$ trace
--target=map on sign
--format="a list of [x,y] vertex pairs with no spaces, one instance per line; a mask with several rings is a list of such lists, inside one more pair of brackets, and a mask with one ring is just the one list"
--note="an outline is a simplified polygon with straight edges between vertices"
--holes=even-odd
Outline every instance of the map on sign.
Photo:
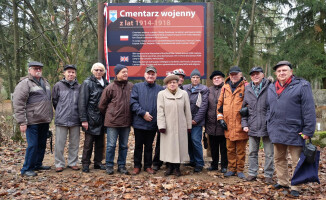
[[167,74],[175,69],[182,68],[188,77],[192,70],[196,68],[200,71],[203,78],[206,78],[206,3],[188,3],[186,4],[107,4],[108,19],[106,24],[105,45],[107,60],[109,64],[109,71],[110,77],[114,77],[113,67],[117,64],[123,64],[128,66],[129,77],[136,78],[143,77],[146,66],[152,65],[157,68],[158,78],[164,78]]

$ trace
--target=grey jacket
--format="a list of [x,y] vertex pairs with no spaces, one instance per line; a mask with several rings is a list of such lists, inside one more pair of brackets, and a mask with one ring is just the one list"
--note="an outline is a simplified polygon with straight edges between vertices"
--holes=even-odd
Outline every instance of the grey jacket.
[[267,95],[268,87],[270,83],[270,81],[266,79],[264,79],[260,94],[257,97],[252,87],[252,82],[249,83],[245,88],[244,98],[243,103],[243,107],[248,105],[249,116],[245,117],[242,117],[241,122],[242,127],[248,127],[249,129],[248,135],[250,136],[254,136],[259,137],[268,136],[267,127],[266,117],[267,109]]
[[43,78],[41,78],[45,86],[45,91],[42,87],[38,82],[34,80],[32,76],[29,74],[25,77],[21,78],[20,82],[17,85],[14,92],[13,97],[14,116],[18,124],[23,125],[29,125],[45,123],[51,123],[53,116],[53,111],[51,103],[51,91],[49,83]]
[[67,80],[63,79],[55,84],[52,91],[52,100],[53,106],[55,110],[55,125],[62,126],[70,127],[75,126],[79,126],[80,122],[78,112],[78,105],[79,89],[80,85],[78,84],[77,80],[73,81],[71,85]]
[[[192,116],[192,120],[193,120],[198,124],[195,126],[204,126],[205,124],[205,119],[206,113],[208,106],[208,100],[209,90],[207,86],[200,84],[198,86],[193,93],[191,90],[192,86],[191,84],[188,84],[183,86],[184,90],[188,93],[190,101],[190,104]],[[199,93],[201,94],[202,102],[199,108],[196,104],[196,103],[198,99]]]

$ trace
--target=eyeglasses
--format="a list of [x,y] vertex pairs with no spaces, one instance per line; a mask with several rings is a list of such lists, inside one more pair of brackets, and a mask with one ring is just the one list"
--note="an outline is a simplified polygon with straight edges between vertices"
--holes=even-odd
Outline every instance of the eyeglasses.
[[105,70],[101,69],[94,69],[94,71],[99,72],[97,71],[103,72]]
[[30,67],[35,71],[42,71],[42,68],[40,67]]

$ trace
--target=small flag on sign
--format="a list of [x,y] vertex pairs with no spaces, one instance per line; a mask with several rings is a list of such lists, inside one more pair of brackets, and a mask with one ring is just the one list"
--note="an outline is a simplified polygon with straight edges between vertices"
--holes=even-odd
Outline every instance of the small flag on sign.
[[120,41],[128,41],[129,40],[129,36],[127,35],[120,35]]
[[120,56],[120,62],[129,62],[129,56]]

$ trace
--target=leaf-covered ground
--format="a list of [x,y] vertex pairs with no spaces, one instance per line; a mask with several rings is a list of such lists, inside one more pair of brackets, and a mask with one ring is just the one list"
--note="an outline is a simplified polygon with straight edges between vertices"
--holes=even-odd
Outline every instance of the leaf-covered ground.
[[[282,199],[291,198],[288,194],[289,190],[275,190],[269,185],[264,184],[263,169],[263,149],[259,154],[260,166],[258,180],[254,182],[246,182],[236,177],[224,178],[222,173],[218,171],[210,172],[206,170],[198,174],[194,174],[191,167],[181,166],[183,176],[179,177],[174,176],[164,177],[165,166],[156,175],[150,175],[143,171],[138,176],[128,175],[121,175],[117,172],[113,175],[107,175],[104,171],[91,169],[90,173],[82,173],[81,170],[75,171],[67,168],[62,173],[56,173],[54,165],[54,154],[51,154],[48,143],[44,161],[44,165],[51,165],[53,170],[47,171],[39,172],[37,177],[28,178],[20,176],[20,170],[24,161],[24,156],[26,143],[18,144],[6,139],[0,148],[0,199]],[[302,193],[299,199],[326,199],[326,157],[322,148],[321,151],[321,159],[319,167],[319,177],[322,184],[312,183],[306,184],[302,186]],[[134,147],[134,136],[130,133],[129,142],[129,147],[127,161],[127,168],[132,172],[132,159]],[[83,132],[81,135],[80,156],[83,145]],[[206,167],[208,167],[210,159],[205,155]],[[274,182],[277,178],[274,174]],[[246,162],[246,169],[249,167]]]

